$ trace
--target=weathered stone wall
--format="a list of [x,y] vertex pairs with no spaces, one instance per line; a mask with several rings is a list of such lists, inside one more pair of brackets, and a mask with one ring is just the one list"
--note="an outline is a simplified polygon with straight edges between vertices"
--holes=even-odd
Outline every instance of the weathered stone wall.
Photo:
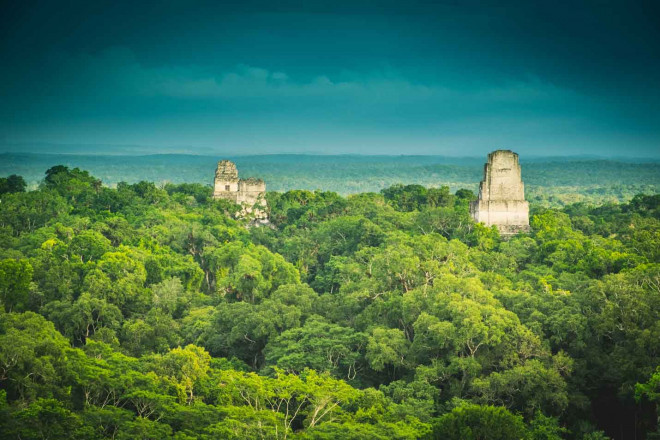
[[228,160],[223,160],[218,163],[215,175],[214,184],[214,198],[221,198],[237,202],[237,194],[239,190],[239,181],[237,168],[234,163]]
[[259,179],[242,179],[239,181],[238,194],[238,203],[242,205],[246,215],[249,214],[258,219],[263,219],[267,218],[267,204],[265,198],[265,193],[266,189],[264,181]]
[[529,208],[528,203],[524,198],[524,185],[521,178],[521,170],[518,155],[509,150],[498,150],[488,154],[488,161],[484,167],[484,178],[480,185],[478,200],[471,203],[470,212],[474,220],[489,226],[496,225],[502,235],[509,235],[529,229]]
[[251,178],[245,179],[239,179],[238,174],[238,170],[233,162],[226,160],[221,160],[218,164],[215,176],[213,197],[216,199],[225,199],[241,205],[242,209],[239,215],[244,216],[249,216],[259,219],[265,219],[268,217],[267,212],[267,204],[265,198],[266,187],[264,180]]

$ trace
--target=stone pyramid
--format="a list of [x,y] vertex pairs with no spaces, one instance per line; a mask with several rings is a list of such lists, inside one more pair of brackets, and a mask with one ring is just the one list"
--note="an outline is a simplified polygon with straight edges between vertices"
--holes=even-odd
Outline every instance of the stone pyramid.
[[470,213],[473,219],[488,226],[496,225],[501,234],[506,236],[529,230],[529,206],[524,197],[524,185],[521,178],[521,170],[518,155],[510,150],[498,150],[488,154],[488,161],[484,167],[484,178],[480,184],[478,199],[470,204]]

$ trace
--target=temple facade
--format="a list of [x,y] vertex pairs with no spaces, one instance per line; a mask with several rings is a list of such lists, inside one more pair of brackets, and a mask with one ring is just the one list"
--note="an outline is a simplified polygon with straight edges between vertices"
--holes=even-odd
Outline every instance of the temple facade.
[[264,180],[252,178],[244,179],[239,179],[238,172],[235,164],[228,160],[223,160],[218,163],[215,175],[213,198],[229,200],[241,206],[240,216],[245,217],[251,217],[258,220],[268,218],[267,209],[267,203],[265,199],[266,186]]
[[510,150],[498,150],[488,154],[488,160],[484,167],[484,178],[480,183],[478,199],[470,204],[470,213],[475,222],[480,222],[487,226],[495,225],[503,236],[512,235],[529,230],[529,206],[524,196],[524,186],[521,176],[521,170],[518,155]]

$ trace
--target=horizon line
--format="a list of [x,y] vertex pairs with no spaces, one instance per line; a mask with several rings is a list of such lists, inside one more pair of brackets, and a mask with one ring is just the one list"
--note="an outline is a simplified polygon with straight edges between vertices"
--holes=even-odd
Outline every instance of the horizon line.
[[[216,157],[248,157],[281,156],[342,157],[385,157],[389,158],[402,157],[427,157],[459,159],[481,159],[493,152],[502,149],[492,149],[482,155],[459,155],[420,153],[415,154],[361,153],[333,153],[311,152],[285,152],[259,153],[203,154],[186,152],[138,153],[119,152],[115,153],[103,152],[96,153],[90,152],[31,152],[9,151],[0,151],[0,155],[37,156],[67,156],[98,157],[144,157],[167,156]],[[546,159],[582,159],[640,161],[651,161],[656,162],[660,161],[660,157],[644,156],[601,155],[589,153],[556,155],[524,154],[517,153],[521,158]]]

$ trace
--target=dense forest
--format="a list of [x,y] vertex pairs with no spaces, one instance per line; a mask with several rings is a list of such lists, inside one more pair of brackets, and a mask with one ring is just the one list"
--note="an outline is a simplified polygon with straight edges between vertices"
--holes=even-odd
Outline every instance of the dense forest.
[[78,167],[53,166],[35,189],[17,175],[0,180],[0,436],[9,439],[472,439],[585,440],[658,438],[656,408],[660,395],[660,195],[638,195],[623,203],[582,202],[554,208],[532,201],[531,232],[504,241],[495,229],[472,223],[467,205],[475,196],[472,188],[426,187],[419,185],[393,185],[381,191],[343,196],[335,192],[298,190],[267,193],[272,227],[249,227],[249,219],[236,219],[237,205],[210,199],[210,186],[192,183],[119,183],[111,188]]

